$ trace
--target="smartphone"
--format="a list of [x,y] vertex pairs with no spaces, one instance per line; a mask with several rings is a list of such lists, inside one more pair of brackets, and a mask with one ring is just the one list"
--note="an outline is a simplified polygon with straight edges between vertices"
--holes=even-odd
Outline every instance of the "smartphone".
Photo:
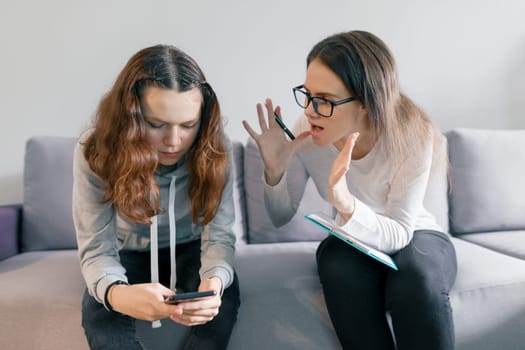
[[291,140],[294,140],[295,138],[294,136],[284,123],[274,111],[274,118],[277,123],[283,130],[288,136]]
[[216,293],[213,289],[209,291],[199,292],[193,292],[181,293],[167,297],[165,300],[165,303],[170,304],[178,304],[183,302],[196,301],[206,297],[212,296],[216,295]]

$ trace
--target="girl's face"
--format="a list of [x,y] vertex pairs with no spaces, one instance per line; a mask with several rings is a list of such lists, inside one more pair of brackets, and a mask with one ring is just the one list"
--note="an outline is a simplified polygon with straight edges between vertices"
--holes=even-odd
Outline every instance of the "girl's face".
[[[338,105],[333,107],[333,113],[331,117],[327,118],[316,113],[313,107],[313,103],[310,103],[305,110],[305,114],[310,124],[313,142],[320,146],[324,146],[329,144],[333,144],[340,150],[344,144],[348,135],[353,132],[358,131],[362,133],[367,130],[367,112],[363,105],[358,101],[354,101]],[[353,96],[351,92],[347,89],[342,80],[329,68],[320,61],[316,59],[311,61],[307,69],[304,87],[312,97],[321,97],[334,102]]]
[[144,91],[141,100],[141,106],[146,128],[146,141],[158,151],[158,163],[165,166],[170,166],[176,164],[181,158],[191,147],[197,135],[200,125],[200,117],[202,101],[203,98],[199,88],[194,88],[185,92],[149,86]]

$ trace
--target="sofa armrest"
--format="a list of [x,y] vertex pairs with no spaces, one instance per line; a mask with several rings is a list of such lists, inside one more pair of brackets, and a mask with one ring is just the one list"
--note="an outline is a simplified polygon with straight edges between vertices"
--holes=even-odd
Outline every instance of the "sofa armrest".
[[19,253],[19,235],[22,210],[22,205],[5,205],[0,207],[0,260],[2,260]]

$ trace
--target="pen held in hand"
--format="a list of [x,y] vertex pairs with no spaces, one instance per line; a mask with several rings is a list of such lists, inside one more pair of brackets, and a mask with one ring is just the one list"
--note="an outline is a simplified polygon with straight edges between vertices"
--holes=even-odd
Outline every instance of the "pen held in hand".
[[296,138],[286,126],[276,113],[274,111],[274,116],[275,120],[277,123],[283,130],[290,139],[293,140]]

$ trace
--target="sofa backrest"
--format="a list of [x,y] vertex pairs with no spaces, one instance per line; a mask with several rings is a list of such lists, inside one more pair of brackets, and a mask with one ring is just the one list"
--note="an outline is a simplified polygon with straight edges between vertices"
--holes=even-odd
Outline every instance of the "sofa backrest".
[[[34,136],[26,142],[24,174],[24,193],[21,238],[21,247],[22,251],[77,248],[75,230],[72,217],[72,186],[73,182],[72,167],[74,147],[77,139],[72,137]],[[245,242],[246,238],[245,204],[242,170],[243,172],[243,145],[238,142],[233,143],[235,170],[234,197],[236,216],[236,220],[234,228],[239,242]]]
[[76,242],[72,216],[72,166],[75,138],[40,136],[30,138],[26,143],[24,175],[23,208],[21,245],[22,251],[76,248]]
[[326,232],[311,223],[303,217],[305,214],[320,210],[331,214],[331,207],[318,193],[310,179],[307,186],[300,205],[295,215],[290,222],[278,228],[274,227],[267,213],[264,202],[264,186],[262,180],[264,166],[258,148],[252,139],[248,139],[245,147],[244,170],[244,182],[246,193],[246,207],[248,227],[248,243],[266,243],[300,241],[318,241],[326,237]]
[[458,235],[475,232],[511,230],[525,229],[525,183],[523,174],[525,170],[525,130],[494,130],[454,129],[447,134],[449,146],[449,154],[451,166],[450,217],[450,227],[453,234]]

